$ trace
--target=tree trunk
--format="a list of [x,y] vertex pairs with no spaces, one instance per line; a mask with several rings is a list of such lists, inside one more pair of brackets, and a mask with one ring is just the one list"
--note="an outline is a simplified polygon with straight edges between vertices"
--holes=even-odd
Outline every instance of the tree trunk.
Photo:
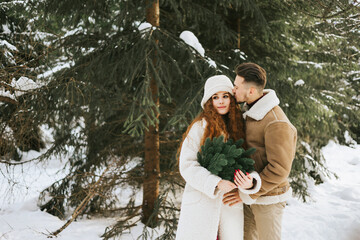
[[[159,193],[160,160],[159,143],[159,128],[158,121],[154,121],[154,124],[150,124],[148,131],[145,131],[145,157],[144,170],[143,197],[143,203],[142,207],[143,215],[142,222],[150,227],[156,227],[158,220],[157,211],[155,208],[156,201],[158,197]],[[154,26],[159,26],[159,16],[160,12],[159,5],[159,0],[147,0],[146,3],[146,20]],[[153,100],[157,106],[159,106],[158,87],[153,75],[151,78],[150,86]],[[154,66],[156,66],[156,52],[153,52],[152,58]],[[159,114],[156,114],[156,118],[159,119]]]

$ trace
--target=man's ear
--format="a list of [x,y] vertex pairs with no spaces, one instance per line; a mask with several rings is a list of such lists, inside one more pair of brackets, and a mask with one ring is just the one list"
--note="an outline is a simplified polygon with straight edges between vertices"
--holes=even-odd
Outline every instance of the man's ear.
[[249,90],[249,94],[252,95],[253,95],[257,93],[257,89],[253,86],[251,86]]

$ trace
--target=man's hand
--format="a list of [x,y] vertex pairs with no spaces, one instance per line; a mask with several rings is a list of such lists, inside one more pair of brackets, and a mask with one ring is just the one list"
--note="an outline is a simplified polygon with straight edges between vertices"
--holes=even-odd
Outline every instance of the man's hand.
[[235,184],[227,180],[220,180],[220,181],[217,186],[219,190],[226,193],[234,189],[235,188],[237,188]]
[[229,204],[229,206],[232,206],[238,203],[241,203],[242,201],[239,195],[238,189],[236,188],[229,192],[224,194],[223,199],[223,203],[225,204]]

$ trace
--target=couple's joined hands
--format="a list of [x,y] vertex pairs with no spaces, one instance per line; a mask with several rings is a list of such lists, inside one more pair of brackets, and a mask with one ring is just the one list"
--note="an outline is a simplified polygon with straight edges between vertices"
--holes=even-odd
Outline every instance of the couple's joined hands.
[[242,171],[238,170],[234,175],[234,180],[235,184],[230,181],[221,179],[217,186],[219,190],[226,193],[229,192],[235,188],[239,187],[240,188],[244,189],[248,189],[252,187],[253,185],[253,177],[247,173],[247,175],[245,175]]
[[242,171],[238,170],[234,175],[234,180],[235,184],[230,181],[226,180],[220,180],[220,181],[217,186],[219,190],[225,192],[223,199],[223,203],[225,204],[229,204],[229,206],[231,206],[242,201],[239,195],[237,187],[243,188],[244,189],[248,189],[252,187],[253,185],[253,177],[247,173],[247,175],[245,175]]

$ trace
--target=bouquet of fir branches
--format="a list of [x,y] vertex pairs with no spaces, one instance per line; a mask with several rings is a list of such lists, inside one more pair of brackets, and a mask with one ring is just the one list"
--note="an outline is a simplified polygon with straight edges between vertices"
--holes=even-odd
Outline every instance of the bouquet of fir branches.
[[235,171],[239,169],[244,173],[254,171],[254,160],[248,157],[256,151],[255,147],[247,150],[241,147],[245,140],[241,139],[235,142],[231,139],[224,143],[224,136],[214,137],[211,141],[210,137],[206,139],[204,144],[201,148],[197,155],[198,162],[212,173],[220,177],[225,180],[233,181]]

